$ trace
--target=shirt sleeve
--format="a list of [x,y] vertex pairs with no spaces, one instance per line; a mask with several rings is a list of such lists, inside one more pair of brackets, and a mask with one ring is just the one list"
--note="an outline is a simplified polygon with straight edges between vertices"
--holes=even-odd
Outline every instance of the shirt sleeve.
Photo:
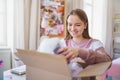
[[90,46],[89,49],[92,49],[94,51],[102,47],[103,47],[102,41],[101,43],[99,40],[95,40],[97,41],[93,41]]
[[96,41],[92,42],[89,48],[83,48],[79,49],[79,57],[80,57],[84,60],[85,60],[87,64],[93,64],[107,61],[110,61],[112,59],[110,57],[105,50],[102,43],[99,41]]

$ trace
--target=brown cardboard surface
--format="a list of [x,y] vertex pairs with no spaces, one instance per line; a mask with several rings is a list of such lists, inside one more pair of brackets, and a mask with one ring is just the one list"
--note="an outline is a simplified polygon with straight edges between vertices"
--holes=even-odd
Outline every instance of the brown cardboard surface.
[[[25,63],[27,67],[25,68],[27,68],[26,72],[27,70],[26,74],[27,72],[26,76],[27,74],[27,80],[71,80],[72,78],[70,74],[70,72],[68,68],[66,59],[62,56],[55,55],[43,53],[40,52],[27,50],[17,49],[18,53],[16,55]],[[111,63],[112,62],[103,62],[105,63],[94,64],[96,65],[91,65],[85,68],[77,75],[75,76],[78,77],[87,77],[99,75],[103,74],[106,69],[108,68]]]
[[[55,55],[43,53],[37,52],[36,51],[22,50],[18,49],[17,52],[18,50],[18,54],[16,54],[28,67],[29,69],[29,67],[33,69],[37,69],[38,71],[42,72],[42,75],[44,71],[45,73],[46,71],[46,74],[43,74],[46,75],[47,73],[47,71],[49,75],[53,74],[57,74],[62,76],[66,76],[70,77],[71,76],[69,70],[68,70],[66,61],[64,57],[62,56]],[[29,73],[28,71],[27,73]],[[53,66],[54,65],[56,66]]]
[[54,73],[44,70],[33,67],[29,66],[27,66],[27,71],[26,75],[27,73],[26,77],[27,75],[26,80],[71,80],[71,77],[65,76],[66,75],[61,75]]
[[86,77],[99,75],[103,74],[105,71],[106,70],[107,70],[109,66],[107,66],[111,64],[111,62],[102,62],[104,63],[93,64],[95,65],[90,65],[85,68],[84,67],[84,71],[83,69],[78,75],[75,76],[78,77]]

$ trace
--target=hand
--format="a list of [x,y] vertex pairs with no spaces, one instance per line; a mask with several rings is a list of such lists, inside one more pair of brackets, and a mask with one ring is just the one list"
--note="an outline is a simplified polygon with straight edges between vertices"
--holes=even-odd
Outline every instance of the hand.
[[69,60],[70,60],[78,56],[79,53],[78,48],[66,47],[65,48],[61,48],[56,52],[60,55],[62,55],[66,57],[68,61]]

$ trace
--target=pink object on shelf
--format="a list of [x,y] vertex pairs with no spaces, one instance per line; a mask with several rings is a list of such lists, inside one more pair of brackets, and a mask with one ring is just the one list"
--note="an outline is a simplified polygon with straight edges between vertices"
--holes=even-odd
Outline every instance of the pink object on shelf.
[[4,64],[0,63],[0,67]]
[[10,78],[8,79],[12,79],[12,75],[6,75],[5,77]]
[[0,80],[3,80],[3,62],[4,61],[0,60]]
[[0,67],[3,65],[3,61],[1,59],[0,62]]

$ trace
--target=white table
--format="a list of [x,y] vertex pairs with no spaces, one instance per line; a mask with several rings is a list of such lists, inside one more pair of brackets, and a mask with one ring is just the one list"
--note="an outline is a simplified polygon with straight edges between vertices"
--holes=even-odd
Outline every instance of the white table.
[[26,75],[19,75],[11,73],[11,70],[8,70],[4,72],[4,80],[26,80]]

